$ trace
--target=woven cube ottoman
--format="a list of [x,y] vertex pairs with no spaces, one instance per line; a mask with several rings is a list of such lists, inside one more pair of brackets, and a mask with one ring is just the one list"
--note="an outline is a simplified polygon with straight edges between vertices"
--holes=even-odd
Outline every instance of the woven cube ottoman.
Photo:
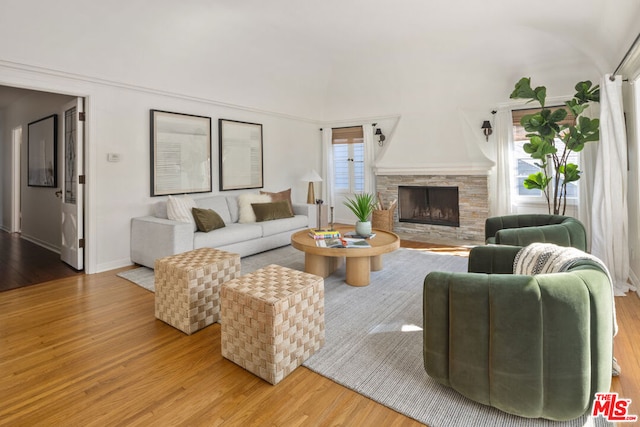
[[274,385],[278,383],[325,344],[324,306],[324,281],[321,277],[276,265],[270,265],[254,272],[224,283],[221,290],[221,351],[223,356]]
[[220,310],[220,287],[222,283],[240,276],[240,255],[210,248],[203,248],[158,259],[154,263],[155,285],[155,317],[189,335],[219,320]]

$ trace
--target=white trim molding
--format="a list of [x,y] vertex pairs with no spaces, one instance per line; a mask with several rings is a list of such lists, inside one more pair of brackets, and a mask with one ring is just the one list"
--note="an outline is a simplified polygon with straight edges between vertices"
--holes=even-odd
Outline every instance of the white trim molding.
[[487,175],[493,166],[493,162],[478,164],[439,164],[408,166],[376,166],[374,169],[376,175]]

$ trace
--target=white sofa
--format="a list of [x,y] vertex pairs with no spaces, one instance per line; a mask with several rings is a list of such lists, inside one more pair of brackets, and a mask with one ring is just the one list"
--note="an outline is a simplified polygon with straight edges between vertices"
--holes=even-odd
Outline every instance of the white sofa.
[[133,218],[131,222],[131,259],[134,263],[153,268],[156,259],[204,247],[211,247],[236,253],[243,257],[290,244],[290,237],[292,233],[309,227],[309,206],[292,204],[294,217],[251,223],[239,223],[238,197],[220,195],[194,199],[198,208],[211,209],[218,213],[225,223],[225,227],[208,232],[194,231],[193,224],[168,219],[165,200],[154,204],[154,215]]

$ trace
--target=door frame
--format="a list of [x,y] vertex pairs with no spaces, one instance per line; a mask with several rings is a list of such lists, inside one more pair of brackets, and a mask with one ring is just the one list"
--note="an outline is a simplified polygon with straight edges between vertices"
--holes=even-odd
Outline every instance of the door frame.
[[95,198],[93,197],[96,187],[91,177],[93,172],[96,168],[95,150],[92,149],[92,140],[94,139],[92,122],[93,118],[93,95],[88,91],[85,83],[65,76],[53,75],[26,67],[16,66],[8,67],[0,60],[0,70],[4,73],[0,78],[0,85],[20,88],[30,90],[47,92],[84,98],[85,110],[85,175],[86,179],[85,190],[85,273],[90,274],[97,273],[97,261],[96,257],[97,249],[96,241],[97,231],[95,224]]

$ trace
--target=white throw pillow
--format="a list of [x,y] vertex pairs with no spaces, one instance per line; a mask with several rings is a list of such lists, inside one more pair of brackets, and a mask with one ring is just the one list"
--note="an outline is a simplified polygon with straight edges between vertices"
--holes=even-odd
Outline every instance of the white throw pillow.
[[271,202],[271,198],[269,195],[265,195],[254,193],[247,193],[239,196],[238,195],[239,214],[239,223],[252,223],[256,222],[256,218],[255,214],[251,205],[253,203],[267,203]]
[[194,231],[198,229],[192,213],[192,208],[197,207],[195,201],[191,197],[187,196],[178,197],[168,196],[167,205],[167,213],[168,219],[180,222],[192,223]]

